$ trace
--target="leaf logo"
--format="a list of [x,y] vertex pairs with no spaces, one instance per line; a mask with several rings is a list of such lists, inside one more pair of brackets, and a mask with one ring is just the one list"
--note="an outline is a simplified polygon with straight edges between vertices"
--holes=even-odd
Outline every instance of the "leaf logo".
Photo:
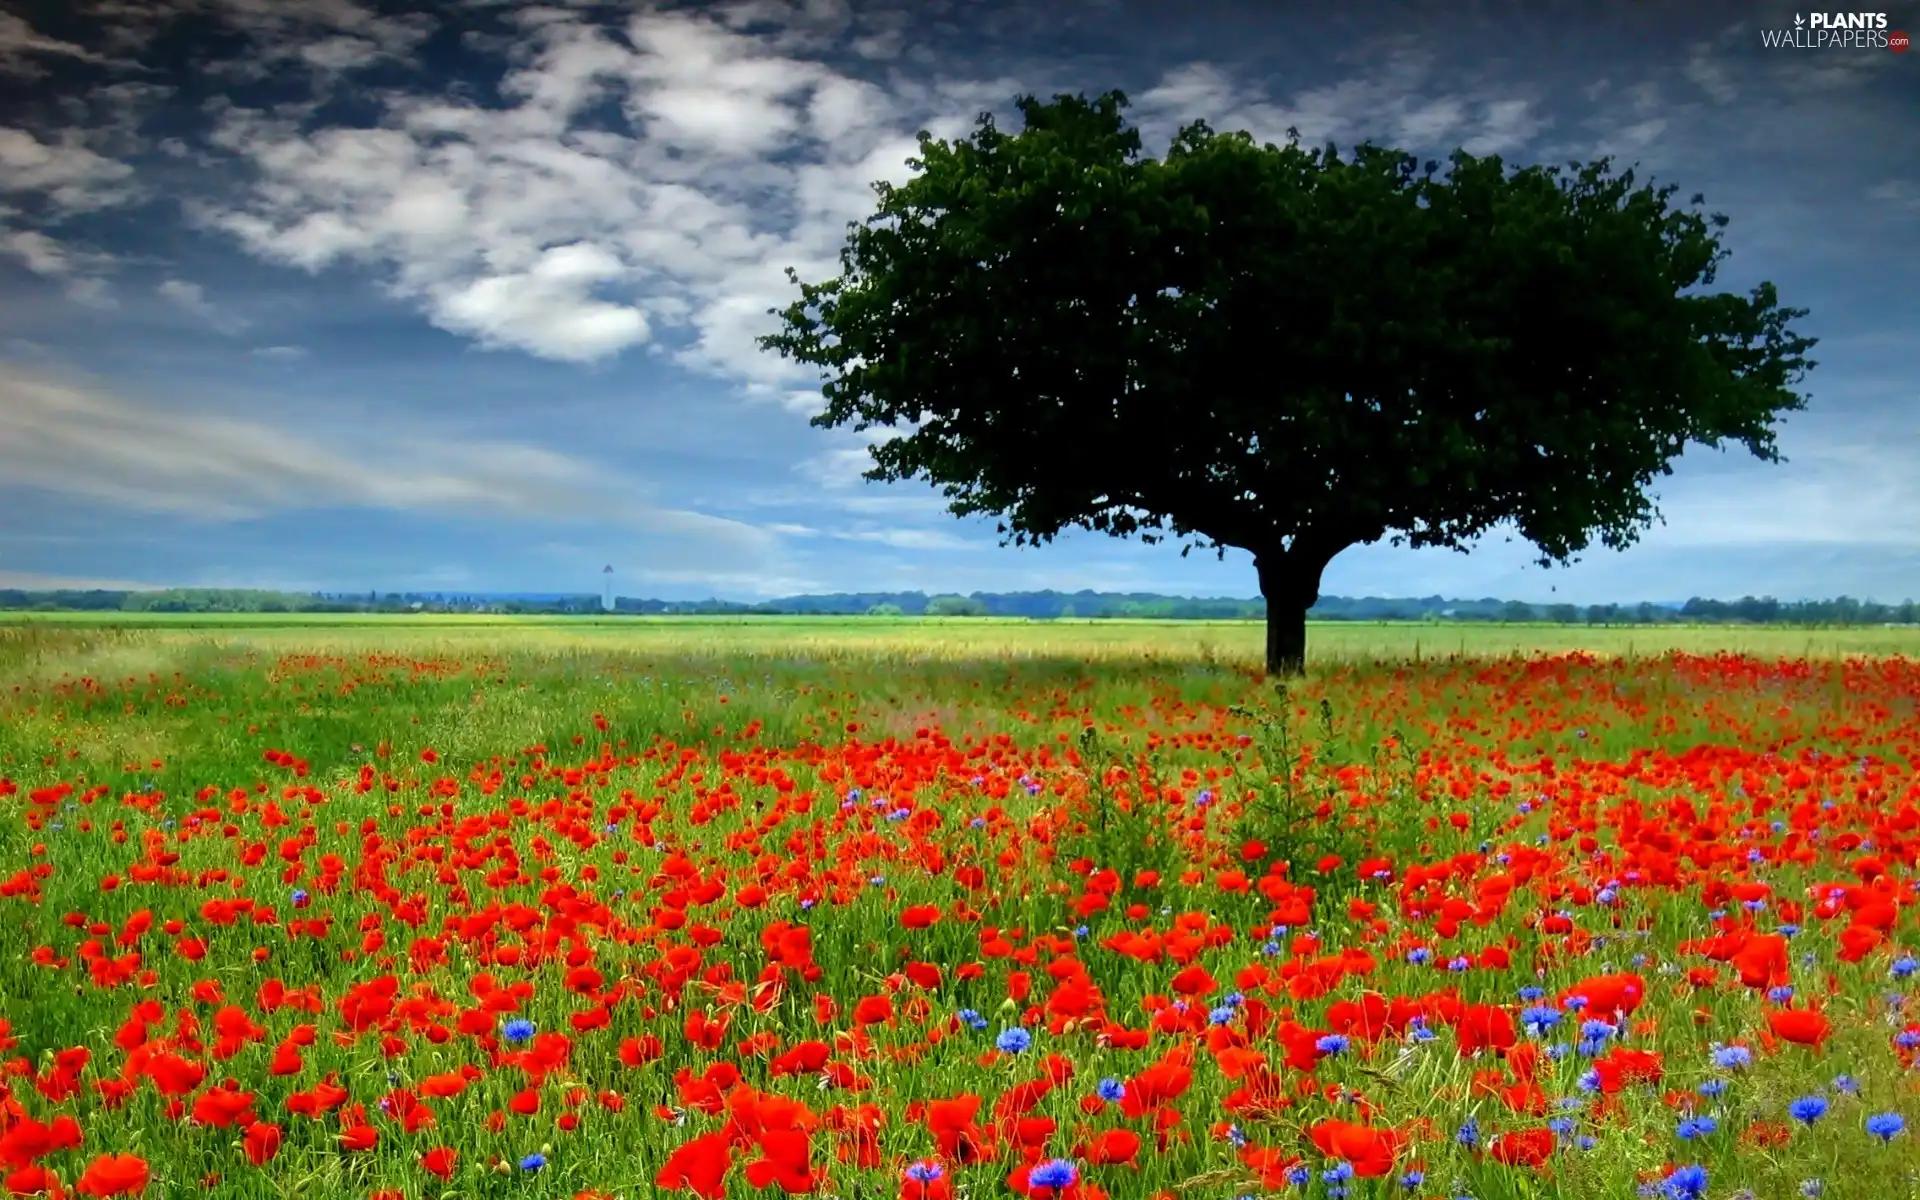
[[1804,17],[1800,14],[1796,13],[1794,17],[1794,24],[1796,28],[1800,27],[1804,25]]

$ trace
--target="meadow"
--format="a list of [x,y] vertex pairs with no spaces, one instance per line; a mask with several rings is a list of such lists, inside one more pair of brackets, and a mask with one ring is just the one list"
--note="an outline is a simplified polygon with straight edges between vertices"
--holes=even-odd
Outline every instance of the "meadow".
[[34,620],[0,625],[0,1163],[10,1194],[426,1198],[817,1195],[868,1200],[1312,1197],[1884,1197],[1916,1194],[1912,880],[1920,849],[1920,637],[1907,630],[1315,626],[1312,674],[1281,691],[1255,674],[1260,630],[1245,624],[768,619],[562,620]]

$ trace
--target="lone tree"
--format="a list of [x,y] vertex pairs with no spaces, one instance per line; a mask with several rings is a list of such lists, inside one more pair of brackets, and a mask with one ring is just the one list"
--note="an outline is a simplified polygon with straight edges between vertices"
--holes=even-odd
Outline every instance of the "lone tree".
[[1608,161],[1510,170],[1499,158],[1453,153],[1448,168],[1372,144],[1315,151],[1188,124],[1160,160],[1144,157],[1118,91],[1097,97],[1018,98],[1025,129],[1008,135],[983,113],[971,137],[950,143],[923,133],[907,184],[876,184],[878,211],[850,227],[839,278],[806,284],[761,346],[824,371],[822,427],[894,428],[900,435],[872,447],[871,480],[925,479],[941,487],[955,515],[998,514],[1002,537],[1016,545],[1045,544],[1068,526],[1252,554],[1267,612],[1266,667],[1280,675],[1304,670],[1307,610],[1316,602],[1324,567],[1346,547],[1378,541],[1459,549],[1505,523],[1533,544],[1542,563],[1566,562],[1593,543],[1624,549],[1660,515],[1647,489],[1688,445],[1733,442],[1776,462],[1775,420],[1806,402],[1795,390],[1814,342],[1788,328],[1805,310],[1781,307],[1770,283],[1743,295],[1701,290],[1714,282],[1726,217],[1668,204],[1676,189],[1641,185]]

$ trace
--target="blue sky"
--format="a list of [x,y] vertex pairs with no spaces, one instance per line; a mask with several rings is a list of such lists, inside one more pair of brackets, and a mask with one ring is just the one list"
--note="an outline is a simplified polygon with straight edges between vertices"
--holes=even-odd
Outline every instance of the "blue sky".
[[[1762,50],[1760,29],[1791,25],[1793,9],[1761,2],[1565,5],[1161,2],[624,4],[377,4],[370,0],[71,0],[0,7],[0,586],[193,585],[342,590],[594,590],[611,563],[623,595],[756,598],[801,591],[1094,589],[1253,595],[1250,563],[1084,535],[1034,550],[999,548],[989,523],[954,520],[927,487],[862,483],[865,437],[808,426],[818,381],[752,345],[790,294],[782,269],[830,276],[846,222],[870,211],[872,179],[903,179],[917,128],[957,137],[983,108],[1010,116],[1015,94],[1125,89],[1153,154],[1186,119],[1278,140],[1291,124],[1309,141],[1378,139],[1426,155],[1460,147],[1531,163],[1616,154],[1732,216],[1727,288],[1771,277],[1819,338],[1810,410],[1786,423],[1783,467],[1697,451],[1658,489],[1667,520],[1634,549],[1546,572],[1497,535],[1470,555],[1356,547],[1328,568],[1323,592],[1606,601],[1721,595],[1920,597],[1920,411],[1913,352],[1920,335],[1920,55],[1871,50]],[[1920,28],[1920,7],[1889,7],[1893,28]]]

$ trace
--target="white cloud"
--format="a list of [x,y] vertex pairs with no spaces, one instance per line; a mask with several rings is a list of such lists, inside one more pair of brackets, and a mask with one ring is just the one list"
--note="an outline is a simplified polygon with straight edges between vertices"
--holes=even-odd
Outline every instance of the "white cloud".
[[819,487],[830,489],[856,488],[865,484],[864,473],[874,466],[872,454],[865,446],[836,448],[807,458],[796,464],[794,470]]
[[168,411],[127,398],[96,384],[29,367],[0,363],[0,481],[129,509],[213,520],[239,520],[300,509],[351,508],[550,520],[606,520],[651,535],[694,540],[750,558],[777,549],[775,536],[740,521],[652,504],[631,486],[577,459],[529,445],[459,440],[394,425],[382,426],[377,437],[354,440],[201,412]]
[[1519,147],[1545,127],[1530,98],[1464,93],[1436,86],[1425,57],[1404,50],[1392,54],[1379,72],[1297,92],[1281,102],[1208,62],[1195,62],[1167,72],[1156,86],[1139,96],[1140,125],[1149,151],[1155,151],[1181,126],[1200,118],[1221,132],[1245,130],[1261,142],[1284,143],[1289,128],[1297,129],[1304,145],[1313,146],[1330,140],[1345,145],[1371,139],[1416,151],[1459,145],[1476,154],[1504,153]]
[[1868,190],[1869,199],[1909,210],[1920,210],[1920,181],[1894,179],[1875,185]]
[[306,348],[295,345],[272,345],[254,348],[250,353],[253,357],[280,362],[293,362],[308,358],[310,353]]
[[208,300],[203,287],[197,283],[169,278],[155,288],[158,295],[205,322],[219,332],[230,335],[243,331],[248,323],[242,318],[227,312]]
[[17,211],[0,204],[0,259],[11,259],[33,274],[60,284],[70,300],[88,307],[113,308],[116,302],[104,275],[115,265],[112,257],[58,239],[40,230],[16,227],[13,223]]
[[0,11],[0,74],[28,78],[39,78],[45,71],[36,60],[41,57],[60,57],[96,64],[104,64],[111,61],[78,45],[40,34],[26,20],[14,13]]
[[29,196],[45,201],[57,215],[71,215],[123,203],[134,195],[132,166],[97,154],[82,144],[77,134],[70,134],[57,143],[42,142],[28,130],[0,126],[0,193]]
[[[791,300],[785,266],[813,275],[831,273],[846,222],[870,211],[874,179],[904,180],[915,127],[928,122],[958,129],[972,113],[965,90],[916,85],[888,92],[796,54],[813,35],[790,19],[770,33],[740,30],[783,11],[735,9],[705,16],[650,12],[632,18],[621,36],[559,9],[514,15],[522,31],[499,89],[507,106],[487,108],[453,97],[385,93],[377,128],[304,130],[293,117],[231,108],[222,114],[213,140],[255,168],[256,185],[244,196],[196,205],[196,215],[261,257],[314,271],[347,262],[371,268],[439,327],[480,342],[566,361],[596,361],[645,343],[662,324],[691,335],[675,353],[683,364],[769,389],[811,374],[758,350],[753,340],[771,326],[765,310]],[[613,102],[625,113],[627,132],[608,131],[597,107]],[[830,25],[847,17],[823,9],[805,18]]]
[[156,589],[165,585],[118,579],[19,571],[0,569],[0,588],[30,591],[75,590],[143,591]]
[[831,536],[842,540],[873,543],[898,549],[917,550],[975,550],[983,548],[980,543],[970,541],[939,530],[897,527],[851,529],[835,532]]

